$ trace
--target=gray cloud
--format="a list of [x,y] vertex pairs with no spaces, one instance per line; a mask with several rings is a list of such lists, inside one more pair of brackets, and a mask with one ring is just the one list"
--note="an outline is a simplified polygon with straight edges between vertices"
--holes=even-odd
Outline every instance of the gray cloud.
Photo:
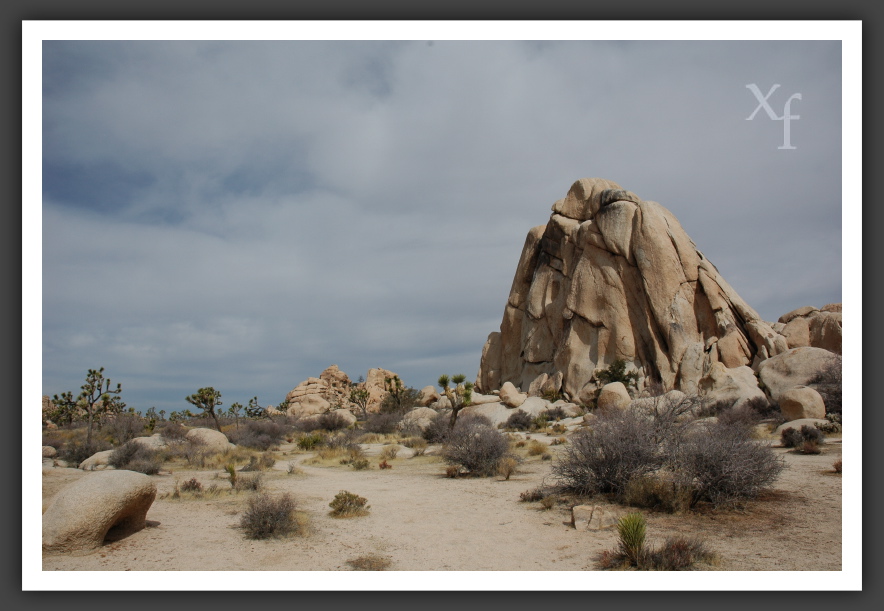
[[[78,389],[88,367],[104,366],[132,406],[184,409],[183,396],[209,384],[224,392],[225,404],[258,395],[263,404],[278,403],[295,384],[336,362],[354,378],[373,367],[393,368],[411,386],[433,384],[441,372],[475,374],[486,335],[498,328],[525,234],[548,218],[550,207],[578,177],[603,176],[668,207],[737,291],[768,320],[798,306],[841,301],[841,50],[838,42],[554,43],[480,42],[64,42],[43,43],[43,393]],[[756,83],[765,93],[774,82],[783,84],[770,103],[779,112],[789,94],[803,93],[793,106],[792,151],[782,151],[783,125],[762,115],[746,122],[757,103],[745,84]]]

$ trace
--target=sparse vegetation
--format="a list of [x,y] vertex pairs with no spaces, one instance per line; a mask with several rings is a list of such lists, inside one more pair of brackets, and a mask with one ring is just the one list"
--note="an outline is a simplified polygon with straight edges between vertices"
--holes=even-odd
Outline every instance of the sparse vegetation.
[[497,474],[507,480],[516,472],[519,463],[515,456],[505,456],[499,460],[497,467]]
[[367,514],[370,507],[367,503],[367,499],[356,494],[346,491],[340,491],[329,504],[332,509],[330,515],[340,518],[362,516]]
[[505,429],[518,430],[529,430],[533,423],[533,418],[526,412],[517,409],[512,412],[505,423]]
[[836,473],[841,474],[842,472],[842,459],[840,459],[833,463],[833,471]]
[[390,567],[392,563],[389,559],[375,555],[367,555],[352,560],[348,560],[347,564],[353,568],[353,570],[368,571],[383,571]]
[[263,451],[279,446],[291,431],[290,427],[268,419],[258,420],[246,419],[239,428],[232,430],[228,434],[232,442],[239,446],[247,447]]
[[185,397],[186,401],[191,404],[202,410],[204,414],[211,416],[218,431],[221,432],[221,426],[214,408],[222,405],[220,392],[211,387],[206,387],[198,389],[197,393]]
[[402,419],[401,413],[379,413],[370,415],[363,427],[365,431],[372,433],[383,434],[391,434],[395,432]]
[[486,418],[474,416],[470,416],[461,419],[454,426],[450,432],[448,439],[442,450],[442,456],[449,464],[458,465],[473,475],[487,476],[494,473],[500,460],[507,454],[509,446],[507,438],[497,430],[493,428]]
[[247,472],[262,471],[271,470],[277,461],[272,452],[264,452],[258,456],[254,455],[250,457],[249,464],[243,467],[242,471]]
[[140,472],[149,475],[153,475],[159,472],[162,466],[162,462],[157,451],[152,450],[133,441],[128,441],[124,445],[120,446],[113,451],[108,458],[108,464],[117,469],[121,469]]
[[610,364],[608,368],[601,370],[595,372],[595,378],[598,382],[600,387],[606,384],[617,382],[622,382],[628,391],[630,387],[637,390],[638,376],[638,372],[634,371],[626,372],[626,362],[621,359],[617,359]]
[[809,453],[816,454],[820,453],[819,449],[819,445],[824,443],[825,435],[819,428],[803,425],[799,431],[792,427],[787,427],[781,431],[781,443],[783,447],[790,448],[795,448],[798,453]]
[[395,459],[397,456],[401,448],[399,445],[394,444],[385,446],[381,449],[380,458],[385,459]]
[[[453,376],[443,375],[438,379],[438,384],[444,395],[448,398],[451,408],[451,412],[449,428],[453,429],[457,421],[458,416],[461,410],[471,404],[472,397],[473,383],[466,381],[466,376],[462,374],[458,374]],[[449,384],[449,381],[455,385],[453,389]]]
[[275,497],[265,493],[252,496],[248,502],[248,507],[241,518],[240,525],[249,539],[265,539],[277,537],[283,537],[294,534],[304,534],[307,521],[296,514],[297,506],[293,497],[287,493]]
[[840,418],[842,411],[842,367],[840,359],[833,359],[818,373],[808,381],[807,385],[813,387],[821,396],[825,405],[826,413],[836,415]]

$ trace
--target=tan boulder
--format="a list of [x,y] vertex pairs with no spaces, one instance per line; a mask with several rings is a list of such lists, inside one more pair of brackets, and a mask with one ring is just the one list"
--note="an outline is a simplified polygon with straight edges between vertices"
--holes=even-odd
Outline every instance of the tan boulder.
[[810,318],[809,327],[809,345],[827,350],[836,354],[842,355],[842,314],[839,312],[830,312],[821,312],[817,315]]
[[98,549],[106,538],[116,539],[142,529],[146,524],[146,515],[156,495],[157,488],[149,476],[131,471],[121,470],[91,474],[80,479],[59,492],[43,514],[42,525],[43,530],[42,545],[44,553],[82,555]]
[[224,434],[216,430],[205,428],[195,428],[190,430],[186,434],[186,439],[192,443],[200,445],[207,451],[223,453],[235,447]]
[[441,396],[434,386],[428,385],[423,388],[420,392],[420,396],[417,404],[422,407],[426,407],[439,400]]
[[287,411],[289,415],[298,418],[302,418],[325,413],[331,409],[331,404],[319,394],[306,394],[301,396],[298,400],[291,402]]
[[580,531],[589,530],[596,531],[615,527],[618,523],[619,517],[613,509],[607,507],[588,505],[577,505],[572,508],[572,515],[571,524],[575,529]]
[[57,457],[57,451],[55,447],[49,446],[42,446],[42,458],[47,458],[51,459]]
[[788,323],[797,317],[804,317],[814,312],[818,311],[817,308],[810,306],[804,306],[791,311],[781,316],[778,320],[778,322],[786,324],[788,327]]
[[528,414],[532,417],[536,417],[547,411],[551,407],[551,403],[539,397],[528,397],[517,409],[522,411]]
[[599,395],[597,403],[597,407],[601,410],[613,410],[611,409],[622,410],[628,408],[632,400],[624,384],[620,382],[613,382],[603,386]]
[[357,418],[350,410],[341,408],[340,409],[332,410],[332,413],[336,414],[342,418],[346,422],[346,426],[351,426],[357,422]]
[[543,393],[543,387],[546,383],[549,377],[549,375],[545,373],[542,373],[533,380],[530,384],[527,393],[528,397],[540,397]]
[[432,421],[438,413],[438,412],[428,407],[417,407],[405,413],[403,420],[404,426],[412,425],[424,430],[430,425]]
[[778,403],[783,417],[787,420],[795,420],[807,418],[822,419],[825,417],[825,405],[822,398],[818,392],[812,388],[804,386],[799,386],[785,391],[779,396]]
[[167,447],[167,443],[160,433],[156,433],[149,437],[136,437],[131,440],[134,443],[151,450],[158,450]]
[[364,386],[369,392],[369,398],[368,407],[369,411],[377,411],[383,399],[388,393],[389,382],[386,380],[393,380],[399,376],[391,371],[380,368],[368,369]]
[[833,312],[842,313],[842,303],[832,303],[824,305],[821,309],[822,312]]
[[499,393],[499,400],[508,407],[515,408],[520,406],[528,398],[527,394],[520,392],[511,382],[506,382],[501,387]]
[[729,403],[734,407],[738,407],[755,398],[765,398],[765,394],[758,385],[758,381],[753,370],[746,366],[729,369],[719,362],[711,365],[706,375],[699,382],[699,392],[709,403],[722,401]]
[[89,471],[103,470],[109,468],[109,458],[113,451],[114,450],[108,450],[104,451],[101,451],[94,454],[80,463],[78,468],[82,470]]
[[502,403],[499,402],[495,403],[487,403],[468,407],[463,409],[460,413],[459,418],[465,415],[474,414],[483,416],[489,419],[494,427],[506,422],[515,409],[508,408]]
[[766,388],[768,394],[775,402],[779,403],[780,396],[786,391],[797,386],[805,386],[817,374],[833,363],[840,365],[841,357],[825,349],[813,347],[801,347],[791,349],[763,361],[759,366],[759,378]]
[[499,396],[495,395],[484,395],[473,391],[471,395],[471,405],[479,405],[489,403],[495,403],[500,401]]

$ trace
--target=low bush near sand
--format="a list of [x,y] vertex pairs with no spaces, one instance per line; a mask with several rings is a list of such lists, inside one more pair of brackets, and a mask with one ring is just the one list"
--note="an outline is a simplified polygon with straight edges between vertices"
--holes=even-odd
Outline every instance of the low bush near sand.
[[465,417],[458,420],[454,427],[450,432],[447,441],[442,450],[442,456],[449,464],[460,466],[473,475],[485,476],[494,474],[501,459],[507,454],[509,447],[508,439],[501,433],[492,427],[486,418]]
[[162,462],[159,452],[152,450],[132,441],[129,441],[113,450],[108,459],[108,464],[114,468],[140,472],[149,475],[153,475],[159,472],[162,466]]
[[391,561],[387,558],[375,555],[366,555],[352,560],[348,560],[347,564],[353,568],[353,570],[368,571],[381,571],[385,570],[391,566]]
[[241,519],[240,525],[248,539],[264,539],[288,536],[294,534],[304,534],[306,526],[306,520],[296,514],[297,506],[295,500],[291,495],[287,494],[272,496],[268,494],[257,494],[249,499],[248,506]]
[[330,513],[331,517],[343,518],[367,515],[368,511],[370,507],[367,503],[367,499],[356,494],[346,491],[340,491],[328,505],[333,509]]

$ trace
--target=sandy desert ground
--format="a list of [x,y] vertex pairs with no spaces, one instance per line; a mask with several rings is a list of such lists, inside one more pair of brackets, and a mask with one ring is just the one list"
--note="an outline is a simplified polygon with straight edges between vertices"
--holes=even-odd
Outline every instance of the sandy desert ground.
[[[531,456],[511,478],[447,478],[443,461],[437,456],[410,457],[406,448],[391,462],[393,469],[377,470],[379,445],[367,446],[373,469],[359,472],[331,461],[321,465],[307,464],[315,454],[300,452],[291,443],[277,450],[278,463],[264,478],[268,492],[291,492],[310,519],[307,536],[257,541],[246,539],[238,524],[249,493],[233,493],[219,471],[178,470],[153,476],[159,492],[147,516],[148,527],[122,540],[107,543],[99,552],[83,556],[44,556],[42,571],[353,571],[349,562],[369,555],[387,560],[391,571],[594,571],[596,554],[616,546],[616,530],[576,531],[570,524],[570,509],[566,504],[544,511],[538,503],[519,502],[520,493],[550,481],[551,462]],[[709,510],[680,514],[646,512],[649,544],[661,543],[669,534],[699,535],[720,558],[719,564],[700,568],[717,571],[839,571],[842,567],[842,480],[831,467],[841,456],[841,440],[829,439],[821,455],[798,455],[777,447],[787,466],[773,488],[740,510]],[[371,510],[365,517],[338,519],[329,516],[329,503],[341,489],[367,497]],[[79,470],[54,468],[43,472],[43,508],[64,485],[90,474]],[[216,483],[224,492],[215,498],[170,498],[175,485],[196,476],[205,486]],[[288,463],[296,462],[302,473],[288,474]]]

